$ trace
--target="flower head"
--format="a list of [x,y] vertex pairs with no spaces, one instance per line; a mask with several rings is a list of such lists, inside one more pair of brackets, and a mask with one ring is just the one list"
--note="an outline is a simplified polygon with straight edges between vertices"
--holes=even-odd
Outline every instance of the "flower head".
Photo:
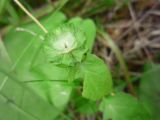
[[69,32],[64,32],[66,33],[62,33],[62,35],[57,37],[57,42],[56,40],[53,44],[53,48],[54,48],[60,52],[64,53],[68,53],[69,52],[75,48],[76,48],[77,43],[75,42],[75,38],[73,34]]
[[63,25],[59,27],[52,32],[47,34],[46,37],[46,39],[44,41],[44,52],[46,55],[46,56],[50,63],[51,62],[55,64],[60,64],[71,65],[75,63],[75,62],[79,62],[81,61],[83,56],[86,51],[85,44],[85,39],[86,41],[85,35],[82,30],[81,31],[78,27],[68,24],[70,25],[66,24],[68,25]]

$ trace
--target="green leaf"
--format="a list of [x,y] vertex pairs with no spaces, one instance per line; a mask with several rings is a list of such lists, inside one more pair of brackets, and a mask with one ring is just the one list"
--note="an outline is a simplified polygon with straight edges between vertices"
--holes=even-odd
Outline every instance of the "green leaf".
[[151,119],[147,111],[146,110],[138,100],[127,94],[121,93],[117,93],[116,95],[107,97],[106,99],[105,97],[100,105],[100,111],[104,112],[103,113],[103,120],[151,120]]
[[82,97],[78,97],[75,101],[76,105],[75,103],[76,108],[75,108],[77,112],[78,112],[85,115],[91,115],[95,114],[98,110],[97,106],[96,101],[91,101]]
[[159,120],[160,116],[160,87],[160,65],[156,65],[156,63],[153,67],[153,65],[147,68],[148,70],[148,71],[144,73],[141,79],[140,88],[140,98],[142,102],[143,102],[145,106],[152,116],[152,119],[155,120]]
[[50,92],[49,92],[51,97],[51,101],[53,101],[55,106],[59,108],[64,108],[68,102],[69,101],[72,89],[72,86],[70,84],[66,83],[54,83],[52,86],[50,83],[50,85],[49,89],[50,87]]
[[100,99],[111,92],[112,90],[112,82],[111,75],[108,68],[107,67],[102,60],[95,56],[96,55],[88,54],[83,64],[82,65],[82,71],[84,75],[83,90],[82,95],[86,98],[93,100],[97,100]]
[[1,67],[0,68],[7,69],[9,69],[11,66],[11,60],[5,47],[2,40],[1,39],[1,35],[0,37],[0,65]]
[[[95,23],[91,20],[90,19],[82,20],[81,18],[77,17],[72,19],[68,22],[74,24],[75,24],[75,25],[80,27],[85,33],[86,37],[86,48],[88,48],[91,53],[91,49],[92,50],[95,39],[96,33],[96,28]],[[88,29],[89,28],[91,29]]]
[[[34,39],[33,43],[29,49],[23,56],[20,62],[16,68],[16,75],[19,79],[20,81],[24,82],[35,92],[45,100],[53,104],[60,109],[65,106],[69,100],[70,95],[72,90],[70,85],[65,85],[67,84],[62,82],[67,81],[69,71],[68,69],[64,67],[60,67],[52,65],[46,62],[46,58],[44,56],[41,49],[38,48],[42,45],[42,40],[35,36],[33,36],[25,32],[18,32],[14,30],[16,29],[12,29],[5,37],[4,41],[7,48],[7,50],[10,56],[14,63],[25,47]],[[60,24],[64,24],[65,21],[66,23],[66,18],[64,14],[59,12],[57,12],[48,16],[47,16],[41,20],[41,23],[49,30],[47,31],[51,31],[57,28]],[[21,25],[22,28],[28,29],[32,31],[37,33],[42,36],[45,34],[38,28],[36,24],[32,23],[28,23],[28,24]],[[34,56],[35,56],[35,63],[31,67]],[[63,92],[65,91],[66,93],[64,97],[63,94],[58,94]],[[74,20],[71,22],[76,24],[76,19],[74,22]],[[87,37],[89,33],[85,32],[85,33]],[[74,79],[70,75],[70,79]],[[37,51],[38,50],[41,52],[37,53]],[[80,21],[83,22],[83,20]],[[91,39],[94,40],[94,38]],[[56,86],[58,85],[59,87]]]
[[[24,54],[22,58],[16,68],[16,76],[21,82],[25,82],[30,88],[45,100],[54,104],[54,106],[56,101],[50,101],[52,100],[56,100],[53,98],[58,98],[59,94],[51,91],[51,89],[57,89],[57,91],[63,90],[64,89],[56,88],[54,82],[54,81],[47,82],[43,82],[44,80],[48,81],[49,80],[59,80],[59,82],[61,82],[60,80],[65,80],[69,70],[50,65],[46,63],[45,58],[41,51],[40,52],[35,58],[36,58],[35,63],[32,67],[31,62],[40,46],[42,44],[42,40],[37,37],[32,35],[25,32],[18,32],[13,29],[6,35],[4,41],[7,48],[7,50],[13,61],[13,63],[15,62],[20,54],[22,54],[23,49],[26,48],[31,41],[33,41],[32,45],[29,48]],[[63,13],[58,12],[53,14],[52,14],[41,20],[42,24],[44,24],[47,29],[51,30],[55,29],[58,25],[63,23],[66,19],[66,18]],[[27,29],[28,29],[43,36],[43,32],[41,35],[41,31],[34,23],[28,23],[30,24],[25,24],[20,27]],[[64,102],[60,103],[62,101],[59,101],[58,106],[59,108],[63,103],[64,105]],[[71,93],[71,91],[70,91],[65,87],[68,91],[67,92]],[[64,85],[60,84],[62,88],[63,86]],[[67,101],[69,100],[67,99],[63,99]]]
[[81,26],[83,30],[86,34],[86,40],[87,38],[86,46],[89,50],[91,53],[94,44],[96,33],[96,28],[95,24],[92,20],[88,19],[86,20],[84,20],[81,25]]
[[50,120],[56,118],[57,115],[59,111],[53,106],[44,100],[32,90],[23,83],[18,80],[5,72],[1,69],[0,68],[0,72],[5,73],[6,76],[7,74],[8,79],[5,83],[4,85],[0,84],[0,119],[5,120],[22,120],[20,119],[27,120]]
[[[5,35],[4,43],[10,56],[13,61],[14,62],[22,52],[22,51],[27,45],[30,41],[35,40],[35,41],[31,47],[29,52],[25,55],[24,54],[24,59],[22,61],[28,62],[26,63],[29,64],[31,60],[33,55],[34,55],[36,50],[37,50],[39,46],[42,42],[42,40],[37,37],[25,32],[18,32],[15,28],[11,30]],[[65,14],[58,12],[45,17],[39,21],[46,27],[48,31],[50,31],[54,29],[59,25],[64,23],[66,20]],[[24,24],[16,27],[21,27],[25,29],[27,29],[38,34],[39,35],[44,36],[44,34],[35,23],[26,23],[28,24]],[[24,66],[23,62],[20,66]],[[27,57],[27,61],[26,59]]]
[[[7,51],[5,47],[1,38],[1,35],[0,38],[0,69],[2,69],[6,71],[10,71],[10,70],[12,63]],[[5,80],[2,78],[5,78],[5,75],[0,72],[0,79],[1,77],[0,84],[0,90],[2,86],[3,85]]]

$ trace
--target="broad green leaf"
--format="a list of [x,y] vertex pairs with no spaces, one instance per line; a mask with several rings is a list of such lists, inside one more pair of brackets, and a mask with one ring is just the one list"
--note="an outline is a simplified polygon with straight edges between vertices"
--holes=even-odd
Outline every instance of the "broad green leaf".
[[[61,109],[62,106],[68,102],[70,94],[71,94],[71,86],[62,84],[60,83],[65,81],[67,82],[66,78],[68,77],[69,70],[66,68],[58,67],[50,64],[46,62],[46,59],[42,53],[42,49],[40,47],[42,43],[42,41],[39,37],[30,35],[29,33],[22,32],[18,32],[13,29],[5,36],[5,44],[13,62],[15,62],[18,57],[22,52],[25,47],[31,42],[29,41],[33,41],[33,44],[29,47],[28,51],[24,54],[20,62],[16,68],[16,75],[20,80],[26,84],[39,95],[45,100],[53,104]],[[58,12],[53,14],[42,19],[41,22],[49,31],[51,31],[61,24],[62,24],[66,21],[66,17],[61,13]],[[29,23],[27,24],[21,25],[20,27],[31,30],[31,31],[43,36],[44,34],[37,26],[35,23]],[[32,61],[34,57],[35,55],[35,62],[32,67]],[[63,92],[67,92],[63,97],[63,94],[58,94]],[[85,32],[86,36],[89,33]],[[56,87],[57,83],[59,87]],[[75,22],[73,19],[73,23]],[[38,53],[36,52],[39,51]],[[67,99],[62,99],[65,98]],[[62,100],[57,100],[60,99]]]
[[155,66],[148,67],[148,71],[144,73],[141,79],[140,88],[140,98],[142,102],[143,102],[145,106],[152,116],[152,119],[155,120],[159,120],[160,116],[160,94],[159,96],[160,90],[160,65],[153,65]]
[[[11,60],[5,47],[1,38],[1,35],[0,37],[0,69],[5,69],[3,70],[9,71],[11,66]],[[0,77],[1,79],[5,77],[5,75],[0,72]],[[3,80],[0,80],[0,85],[3,84]]]
[[[42,43],[42,40],[37,37],[24,32],[18,32],[13,29],[5,36],[5,40],[4,41],[10,56],[14,63],[18,57],[30,42],[33,41],[33,43],[29,48],[24,54],[20,62],[17,66],[15,72],[16,70],[16,76],[20,81],[25,83],[28,86],[42,98],[48,102],[55,104],[55,101],[51,101],[53,95],[55,99],[57,95],[58,97],[59,93],[52,92],[51,89],[56,89],[54,85],[55,85],[54,82],[44,82],[40,80],[62,80],[66,79],[67,74],[66,69],[62,69],[51,65],[46,63],[44,56],[41,53],[37,54],[35,58],[36,58],[35,63],[32,67],[31,62],[39,47]],[[54,29],[57,26],[62,23],[65,22],[66,18],[62,13],[56,12],[58,13],[52,14],[41,20],[42,24],[44,24],[47,29],[50,30]],[[20,26],[24,28],[28,29],[38,34],[42,34],[43,35],[42,31],[33,23],[22,25]],[[57,105],[59,105],[59,106],[65,102],[61,103],[60,103],[62,101],[58,101],[59,103]],[[58,88],[57,88],[60,93],[60,90],[65,90]],[[70,92],[65,86],[69,93],[70,94],[71,90]],[[20,98],[19,99],[24,96],[18,96]],[[67,101],[69,100],[67,99],[63,99]],[[24,104],[27,106],[27,103]],[[16,92],[16,90],[12,92]],[[64,86],[60,84],[63,87]]]
[[110,96],[103,99],[102,103],[100,105],[100,111],[104,112],[103,113],[103,120],[151,120],[151,119],[148,112],[146,110],[138,100],[134,98],[130,95],[122,93],[118,93],[113,96]]
[[[50,120],[56,118],[57,115],[59,111],[53,106],[47,102],[42,99],[42,98],[29,88],[23,83],[19,81],[15,78],[8,76],[6,77],[10,77],[8,79],[3,86],[0,84],[1,89],[0,90],[0,118],[3,120],[22,120],[20,119],[27,120]],[[1,69],[0,72],[3,72]],[[2,78],[1,80],[3,80]]]
[[112,82],[111,75],[108,68],[107,67],[102,60],[95,56],[96,55],[88,54],[83,64],[82,65],[82,71],[84,75],[83,90],[82,95],[86,98],[93,100],[97,100],[100,99],[111,92],[112,90]]

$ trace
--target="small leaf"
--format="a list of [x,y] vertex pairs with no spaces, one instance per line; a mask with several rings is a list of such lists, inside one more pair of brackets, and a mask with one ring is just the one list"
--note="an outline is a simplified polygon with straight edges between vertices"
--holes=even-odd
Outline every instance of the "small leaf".
[[[82,20],[81,18],[78,17],[74,18],[73,18],[68,22],[71,23],[77,26],[82,29],[85,33],[86,37],[86,48],[89,49],[90,53],[93,47],[94,42],[96,34],[96,28],[95,23],[91,20],[90,19]],[[88,29],[89,28],[91,29]]]
[[151,120],[151,119],[148,113],[145,108],[144,108],[140,102],[131,96],[127,94],[121,93],[117,93],[116,95],[107,97],[106,99],[105,97],[100,105],[100,111],[104,112],[103,113],[103,120]]
[[82,66],[82,70],[84,74],[83,90],[82,95],[86,98],[93,100],[101,99],[103,97],[108,94],[112,91],[112,82],[111,75],[107,67],[102,60],[95,56],[96,55],[89,54],[86,56],[86,60],[84,62]]
[[75,100],[76,104],[76,111],[82,114],[87,115],[91,115],[95,114],[98,110],[97,106],[96,101],[91,101],[87,99],[80,97],[79,97]]
[[[82,29],[86,34],[86,40],[87,38],[86,45],[86,46],[89,50],[91,53],[95,39],[96,33],[96,27],[93,21],[89,19],[86,20],[84,20],[81,25]],[[91,29],[88,29],[89,28]]]
[[148,71],[143,74],[142,77],[140,85],[140,99],[144,104],[145,106],[148,110],[152,116],[153,120],[159,120],[160,116],[160,87],[160,65],[156,65],[156,64],[153,66],[147,65],[148,67]]

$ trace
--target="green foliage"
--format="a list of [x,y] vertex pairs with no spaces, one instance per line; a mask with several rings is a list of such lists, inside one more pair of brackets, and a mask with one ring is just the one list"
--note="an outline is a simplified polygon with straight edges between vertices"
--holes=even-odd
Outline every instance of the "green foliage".
[[118,0],[103,0],[105,4],[107,7],[111,7],[116,4],[116,1]]
[[111,76],[107,67],[102,60],[97,57],[94,55],[87,54],[86,59],[82,65],[82,69],[84,76],[83,90],[82,94],[83,96],[92,100],[96,100],[101,98],[110,93],[112,89],[112,83]]
[[109,10],[115,7],[116,6],[118,8],[120,8],[125,5],[129,3],[127,2],[131,2],[128,0],[99,0],[101,1],[96,0],[95,1],[91,1],[93,2],[93,6],[89,8],[86,8],[86,14],[88,15],[92,15],[103,12],[106,10]]
[[[29,23],[18,25],[21,27],[32,33],[32,35],[26,32],[18,32],[14,28],[9,31],[4,38],[4,44],[0,39],[0,78],[3,80],[0,80],[0,119],[5,120],[67,120],[71,120],[72,114],[89,116],[94,114],[94,117],[99,118],[99,112],[102,112],[104,120],[151,120],[151,116],[154,120],[159,120],[159,110],[160,112],[159,99],[160,87],[158,82],[160,68],[159,66],[155,66],[148,72],[143,75],[140,85],[140,101],[128,94],[122,93],[114,93],[112,77],[109,69],[103,61],[95,55],[91,53],[96,35],[96,27],[94,22],[90,19],[83,19],[79,17],[75,17],[68,20],[64,14],[59,11],[68,0],[63,0],[58,2],[57,8],[54,13],[42,18],[40,21],[44,26],[48,32],[47,34],[43,33],[35,23]],[[93,4],[101,3],[92,8],[88,8],[86,12],[93,14],[104,10],[117,4],[119,8],[124,4],[128,2],[128,0],[122,0],[123,2],[116,0],[104,0],[100,2],[97,1]],[[111,42],[112,41],[108,34],[104,33],[101,35],[108,40],[107,42],[112,49],[112,51],[116,53],[116,56],[120,62],[122,68],[124,68],[127,73],[127,67],[124,63],[124,60],[121,59],[120,52],[115,52],[117,49],[116,45]],[[10,9],[9,14],[16,20],[12,20],[13,23],[19,19],[14,10],[14,7],[9,4]],[[6,7],[7,2],[3,0],[0,3],[0,11]],[[123,82],[119,86],[123,88],[128,84]],[[77,2],[82,3],[80,0]]]
[[145,106],[152,116],[152,119],[155,120],[159,120],[160,116],[159,114],[160,112],[160,94],[159,96],[160,90],[160,86],[159,82],[160,74],[159,75],[160,71],[160,65],[151,65],[153,66],[147,65],[151,67],[148,67],[148,71],[144,73],[141,79],[140,90],[140,98],[142,102],[143,102]]
[[[64,89],[59,88],[55,87],[55,89],[53,89],[53,87],[48,88],[51,82],[42,84],[39,84],[39,82],[30,82],[28,81],[42,80],[49,79],[47,78],[51,76],[43,77],[46,75],[43,75],[43,71],[39,71],[38,75],[36,69],[31,70],[30,66],[32,58],[34,55],[36,50],[34,49],[38,48],[39,44],[41,43],[39,39],[34,41],[35,37],[27,33],[23,33],[17,34],[17,30],[16,32],[14,28],[6,37],[5,40],[5,44],[7,47],[7,51],[9,52],[9,56],[11,56],[12,61],[14,64],[18,58],[19,60],[18,56],[22,56],[20,62],[19,62],[14,70],[14,73],[11,71],[15,77],[19,79],[17,80],[19,84],[16,83],[14,78],[10,78],[6,75],[2,74],[0,74],[1,80],[0,85],[1,90],[0,91],[2,95],[1,98],[1,112],[0,117],[1,119],[10,120],[12,117],[12,120],[17,120],[18,118],[16,117],[22,118],[28,120],[46,119],[50,120],[56,117],[57,117],[57,115],[61,113],[49,100],[48,95],[48,91],[52,89],[60,92],[63,92]],[[55,13],[57,14],[52,15],[48,18],[45,21],[50,20],[52,21],[54,17],[58,17],[59,21],[52,22],[53,27],[54,26],[60,23],[65,20],[65,16],[64,15],[60,13]],[[4,62],[1,64],[8,65],[8,63],[6,59],[5,61],[7,55],[4,55],[4,50],[1,45],[1,49],[3,54],[0,59]],[[31,25],[23,25],[25,28],[29,27],[37,32],[38,32],[37,27],[33,24],[29,24]],[[24,52],[24,48],[28,47],[29,44],[29,49],[28,50]],[[62,104],[58,104],[57,103],[58,107],[64,105]],[[47,71],[53,72],[55,71],[51,71],[46,68]],[[48,68],[48,65],[44,66]],[[63,103],[63,100],[59,102]],[[30,43],[35,43],[33,44],[30,45]],[[7,71],[10,72],[9,68]],[[49,95],[52,97],[52,94]],[[51,72],[50,75],[52,75]],[[53,96],[56,97],[56,95]],[[5,82],[2,81],[7,81]],[[26,87],[23,86],[25,85]]]
[[[86,39],[85,43],[86,47],[87,48],[88,48],[91,53],[91,51],[95,40],[96,34],[96,28],[95,23],[91,20],[89,19],[83,20],[79,17],[74,17],[76,18],[73,18],[67,23],[72,24],[82,29],[82,31],[84,31]],[[89,28],[91,29],[88,29]]]
[[[101,98],[107,94],[111,92],[112,83],[110,74],[107,68],[104,63],[100,59],[93,55],[88,54],[86,58],[84,52],[83,53],[83,47],[78,47],[80,52],[82,52],[81,56],[78,52],[75,52],[75,55],[79,60],[77,65],[72,67],[60,65],[60,64],[58,66],[47,62],[44,56],[43,50],[41,46],[45,45],[42,40],[38,36],[44,34],[40,32],[34,24],[29,24],[20,26],[27,29],[33,29],[31,30],[39,35],[37,36],[33,36],[27,33],[22,32],[16,35],[17,31],[13,30],[6,36],[5,40],[5,44],[14,64],[20,55],[22,56],[19,62],[15,68],[17,72],[16,75],[22,83],[23,82],[43,99],[51,104],[55,106],[60,110],[63,110],[68,102],[69,101],[71,92],[75,84],[67,83],[67,81],[73,82],[76,76],[82,80],[84,76],[83,96],[87,98],[92,100],[96,100]],[[78,46],[80,46],[79,42],[80,43],[85,46],[84,48],[87,48],[89,53],[91,50],[93,45],[95,34],[95,27],[94,23],[90,20],[83,20],[79,18],[75,18],[68,22],[70,24],[76,25],[76,30],[72,32],[78,32],[75,34],[81,34],[79,30],[77,29],[79,27],[84,32],[84,36],[80,37],[76,35],[76,39],[78,39]],[[64,23],[66,19],[63,14],[57,12],[41,21],[45,26],[48,30],[54,31],[54,29],[59,29],[59,25]],[[95,96],[89,94],[92,90],[95,92]],[[86,44],[83,44],[82,38],[84,38]],[[96,69],[99,69],[99,74],[96,74]],[[87,26],[94,29],[87,29],[86,30]],[[101,77],[100,74],[105,74],[104,77]],[[22,50],[27,47],[26,51]],[[91,65],[87,63],[91,61]],[[82,67],[81,71],[78,69]],[[101,86],[101,87],[95,85],[97,84]],[[51,37],[50,40],[54,40]],[[59,59],[61,63],[62,59]],[[64,32],[62,30],[62,35]],[[89,78],[94,78],[93,80]],[[85,71],[84,74],[82,71]],[[66,59],[66,61],[68,60],[70,59]],[[93,71],[89,70],[93,69]],[[74,72],[78,71],[80,72]],[[78,48],[73,48],[76,49]],[[102,71],[101,69],[102,66]]]
[[[0,87],[0,119],[5,120],[15,120],[19,119],[30,120],[44,120],[42,119],[49,120],[53,119],[59,114],[59,110],[58,110],[53,106],[47,102],[45,101],[33,91],[23,83],[18,80],[5,72],[5,71],[1,69],[0,72],[4,74],[4,75],[8,77],[8,79],[3,85],[1,82]],[[45,110],[45,115],[44,113]]]
[[[0,37],[0,59],[1,57],[0,61],[0,65],[1,67],[0,68],[2,68],[6,70],[10,68],[11,66],[11,61],[9,56],[3,43]],[[8,64],[5,64],[6,63]]]
[[103,113],[103,120],[111,120],[109,119],[116,120],[151,120],[151,119],[148,113],[145,108],[144,108],[140,102],[131,96],[127,94],[121,93],[117,93],[116,95],[110,96],[106,98],[105,97],[100,105],[100,109]]
[[[59,73],[60,74],[56,74],[57,73],[56,68],[48,69],[49,64],[43,65],[39,65],[39,67],[33,67],[35,68],[31,70],[31,62],[33,57],[35,53],[37,48],[38,48],[40,43],[40,39],[36,39],[35,37],[27,33],[23,33],[17,34],[17,31],[13,30],[6,36],[5,43],[8,49],[10,55],[14,63],[18,57],[26,46],[31,42],[29,41],[34,41],[32,45],[31,44],[30,49],[25,52],[20,62],[16,67],[17,75],[16,75],[22,82],[27,82],[27,83],[26,84],[38,94],[43,98],[48,101],[49,101],[47,96],[48,96],[49,93],[47,93],[50,89],[54,89],[52,88],[49,89],[49,87],[52,82],[45,82],[42,84],[41,85],[38,81],[36,82],[28,82],[27,81],[45,80],[52,79],[52,76],[56,77],[63,76]],[[51,23],[52,22],[47,22],[50,21],[53,21],[54,17],[58,17],[56,18],[59,19],[59,22],[58,20],[53,22],[52,23],[52,27],[55,26],[65,20],[65,16],[64,15],[60,13],[55,13],[57,14],[52,15],[46,19],[46,21],[48,24],[49,28]],[[23,27],[27,28],[27,27],[38,32],[37,27],[33,24],[29,25],[26,25]],[[63,73],[65,73],[65,71],[60,72]],[[59,90],[60,92],[60,88],[56,88]],[[53,75],[54,72],[55,74],[56,76]],[[41,61],[42,59],[38,60]],[[11,38],[12,41],[10,41]],[[56,95],[53,96],[56,97]],[[46,25],[47,27],[47,24]],[[9,40],[9,43],[8,41]],[[48,74],[45,74],[46,73]],[[52,94],[51,95],[52,97]]]
[[75,101],[76,111],[82,114],[87,115],[92,115],[96,113],[97,111],[98,113],[98,109],[97,106],[96,101],[91,101],[82,97],[77,97],[77,99],[75,99]]

